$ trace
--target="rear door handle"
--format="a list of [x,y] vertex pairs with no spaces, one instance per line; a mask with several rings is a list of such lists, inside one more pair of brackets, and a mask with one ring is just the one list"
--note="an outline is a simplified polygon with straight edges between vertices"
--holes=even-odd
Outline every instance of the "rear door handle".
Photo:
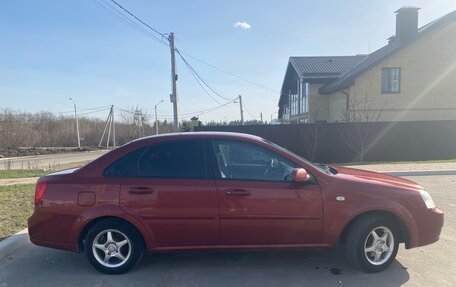
[[226,194],[232,196],[246,196],[250,195],[250,191],[242,189],[230,189],[226,191]]
[[151,188],[146,187],[142,186],[132,186],[131,188],[130,186],[128,192],[131,194],[148,194],[153,193],[153,189]]

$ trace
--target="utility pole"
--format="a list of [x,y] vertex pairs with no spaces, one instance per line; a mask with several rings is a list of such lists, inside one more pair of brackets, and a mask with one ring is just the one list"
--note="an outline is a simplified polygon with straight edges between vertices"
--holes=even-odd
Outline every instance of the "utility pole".
[[106,121],[105,127],[101,138],[99,143],[98,147],[101,147],[106,131],[108,132],[107,136],[107,140],[106,147],[109,147],[109,143],[111,135],[111,130],[112,132],[113,148],[117,147],[116,146],[115,126],[114,113],[114,105],[112,105]]
[[156,134],[159,134],[158,118],[157,110],[157,106],[165,100],[162,100],[156,104],[154,108],[155,112],[155,124]]
[[273,115],[277,112],[273,112],[270,116],[271,117],[270,124],[274,123],[273,122]]
[[72,103],[73,101],[74,107],[74,112],[76,124],[77,140],[78,144],[78,148],[81,148],[80,139],[79,126],[77,113],[77,109],[76,104],[70,96],[69,98]]
[[141,114],[141,132],[143,138],[145,135],[145,115]]
[[168,38],[170,47],[171,57],[171,66],[172,88],[172,94],[170,95],[171,101],[173,104],[174,126],[174,130],[176,133],[179,129],[178,116],[178,106],[177,85],[176,65],[175,58],[175,40],[174,33],[171,32]]
[[102,143],[103,140],[106,132],[109,125],[110,119],[111,121],[112,110],[110,110],[110,111],[107,118],[104,130],[103,131],[102,136],[99,143],[98,147],[101,147]]
[[241,125],[244,125],[244,120],[243,111],[242,100],[242,96],[240,95],[238,96],[240,107],[241,123]]
[[115,125],[114,109],[114,105],[112,105],[111,108],[111,117],[112,125],[113,141],[113,148],[116,148],[116,142]]
[[262,124],[263,122],[263,115],[261,111],[260,113],[260,118]]

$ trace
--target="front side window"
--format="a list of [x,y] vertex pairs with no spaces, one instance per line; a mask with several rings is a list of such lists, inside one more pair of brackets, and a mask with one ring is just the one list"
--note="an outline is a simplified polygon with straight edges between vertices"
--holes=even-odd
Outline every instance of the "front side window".
[[401,71],[399,67],[390,67],[386,68],[382,68],[382,72],[381,87],[382,93],[399,93],[400,91],[400,85]]
[[172,178],[195,179],[203,179],[208,177],[205,159],[204,146],[204,142],[196,140],[190,140],[188,141],[181,141],[161,143],[152,145],[139,159],[134,167],[129,171],[129,176],[149,178]]
[[213,146],[217,163],[219,168],[219,176],[223,179],[253,180],[270,181],[291,181],[291,174],[295,165],[287,160],[278,155],[259,146],[242,142],[230,141],[214,141]]

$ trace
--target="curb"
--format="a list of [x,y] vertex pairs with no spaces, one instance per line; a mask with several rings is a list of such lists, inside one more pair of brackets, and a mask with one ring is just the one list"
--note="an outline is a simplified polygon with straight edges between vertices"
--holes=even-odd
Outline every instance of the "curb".
[[442,175],[456,175],[456,170],[419,170],[417,171],[384,171],[380,172],[383,173],[395,176],[423,176]]
[[0,242],[0,262],[1,262],[6,258],[10,257],[14,254],[21,248],[23,244],[30,242],[28,233],[28,229],[26,228],[11,236],[1,241]]

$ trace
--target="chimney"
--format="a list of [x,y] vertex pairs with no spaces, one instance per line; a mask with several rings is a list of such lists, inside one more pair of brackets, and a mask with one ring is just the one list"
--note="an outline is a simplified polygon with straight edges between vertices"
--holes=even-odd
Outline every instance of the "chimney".
[[395,11],[396,15],[396,33],[394,41],[399,41],[400,43],[404,43],[409,41],[413,39],[417,35],[418,27],[418,10],[421,8],[409,6],[405,6]]

